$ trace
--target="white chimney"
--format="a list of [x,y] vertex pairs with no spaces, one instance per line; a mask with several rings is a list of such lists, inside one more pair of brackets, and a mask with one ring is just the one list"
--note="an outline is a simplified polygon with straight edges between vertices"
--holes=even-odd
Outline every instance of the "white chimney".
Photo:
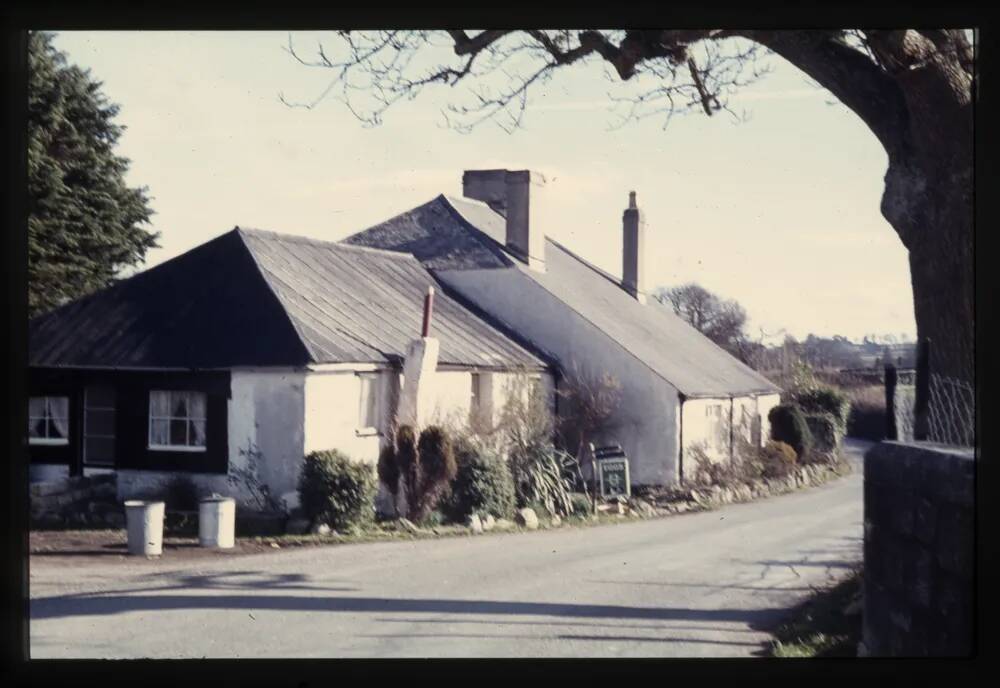
[[527,170],[466,170],[463,175],[463,195],[486,203],[506,219],[505,246],[520,260],[536,271],[544,271],[544,233],[541,225],[539,209],[539,196],[547,181],[541,174]]
[[644,248],[645,224],[643,212],[636,205],[636,192],[632,190],[629,194],[629,205],[623,214],[622,287],[641,303],[645,303],[646,297],[644,259]]

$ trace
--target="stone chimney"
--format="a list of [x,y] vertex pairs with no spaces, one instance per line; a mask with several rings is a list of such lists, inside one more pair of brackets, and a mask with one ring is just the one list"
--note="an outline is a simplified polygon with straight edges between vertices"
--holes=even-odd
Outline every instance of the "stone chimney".
[[463,196],[484,202],[506,219],[505,246],[520,260],[536,271],[544,271],[544,234],[539,217],[539,196],[547,181],[541,174],[527,170],[468,170],[463,173]]
[[468,170],[463,173],[463,196],[484,202],[496,212],[505,217],[507,204],[506,180],[507,170],[503,169],[493,169],[491,170]]
[[622,287],[641,303],[645,303],[646,296],[644,260],[645,246],[645,225],[643,212],[636,205],[636,192],[632,190],[629,194],[629,204],[623,214]]

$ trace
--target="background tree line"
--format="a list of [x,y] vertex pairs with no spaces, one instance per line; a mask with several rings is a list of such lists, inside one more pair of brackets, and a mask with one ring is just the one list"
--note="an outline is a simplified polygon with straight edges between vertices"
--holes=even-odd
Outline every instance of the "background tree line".
[[906,367],[912,366],[916,344],[904,335],[882,334],[867,334],[859,344],[841,335],[826,337],[810,334],[800,342],[788,334],[780,344],[765,344],[763,331],[755,338],[747,330],[747,312],[736,300],[724,298],[692,282],[674,287],[659,287],[652,293],[655,298],[719,346],[748,365],[761,372],[786,371],[796,362],[803,361],[818,370],[837,368],[864,368],[881,365],[887,361]]

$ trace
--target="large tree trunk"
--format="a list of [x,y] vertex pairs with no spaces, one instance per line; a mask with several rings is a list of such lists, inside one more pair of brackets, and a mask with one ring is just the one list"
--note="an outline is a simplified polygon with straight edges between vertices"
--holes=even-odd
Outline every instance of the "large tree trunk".
[[865,31],[873,59],[846,45],[833,33],[822,31],[788,32],[750,32],[746,36],[773,49],[826,87],[866,123],[886,149],[889,159],[881,210],[909,252],[917,336],[931,340],[931,372],[970,382],[974,381],[973,190],[973,50],[960,31],[944,30]]
[[[971,158],[966,169],[945,171],[944,177],[925,181],[926,189],[903,188],[894,178],[919,174],[903,165],[890,163],[882,210],[908,248],[915,317],[919,338],[930,339],[930,367],[932,373],[970,382],[974,381],[974,346],[973,217],[971,201]],[[905,217],[900,217],[900,210],[905,210]]]
[[919,338],[930,340],[930,372],[972,383],[974,379],[974,266],[973,243],[973,112],[971,80],[955,58],[939,51],[919,53],[919,46],[908,31],[905,38],[898,38],[890,47],[914,60],[921,56],[925,62],[899,70],[894,76],[906,102],[906,133],[895,146],[888,147],[889,163],[881,210],[909,251],[915,318]]

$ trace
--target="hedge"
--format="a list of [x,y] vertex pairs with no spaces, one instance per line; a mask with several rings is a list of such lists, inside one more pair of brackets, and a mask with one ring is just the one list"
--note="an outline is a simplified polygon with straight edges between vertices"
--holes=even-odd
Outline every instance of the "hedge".
[[811,432],[799,407],[793,404],[779,404],[771,409],[768,415],[768,419],[771,427],[771,439],[779,442],[783,442],[791,446],[795,451],[798,457],[805,457],[812,450],[813,440]]
[[836,451],[840,448],[845,431],[845,426],[841,424],[833,414],[827,413],[812,413],[804,415],[806,423],[813,437],[813,450],[824,453]]
[[515,509],[515,484],[509,466],[504,457],[486,449],[477,448],[467,441],[458,440],[456,444],[455,451],[457,466],[457,474],[451,485],[451,492],[441,505],[442,510],[452,522],[462,522],[472,514],[484,515],[489,514],[499,518],[509,518]]
[[374,517],[374,504],[377,487],[376,475],[371,465],[354,461],[336,449],[313,452],[305,457],[298,483],[298,489],[301,506],[310,519],[327,524],[334,529],[343,530],[355,525],[360,526],[367,524]]

